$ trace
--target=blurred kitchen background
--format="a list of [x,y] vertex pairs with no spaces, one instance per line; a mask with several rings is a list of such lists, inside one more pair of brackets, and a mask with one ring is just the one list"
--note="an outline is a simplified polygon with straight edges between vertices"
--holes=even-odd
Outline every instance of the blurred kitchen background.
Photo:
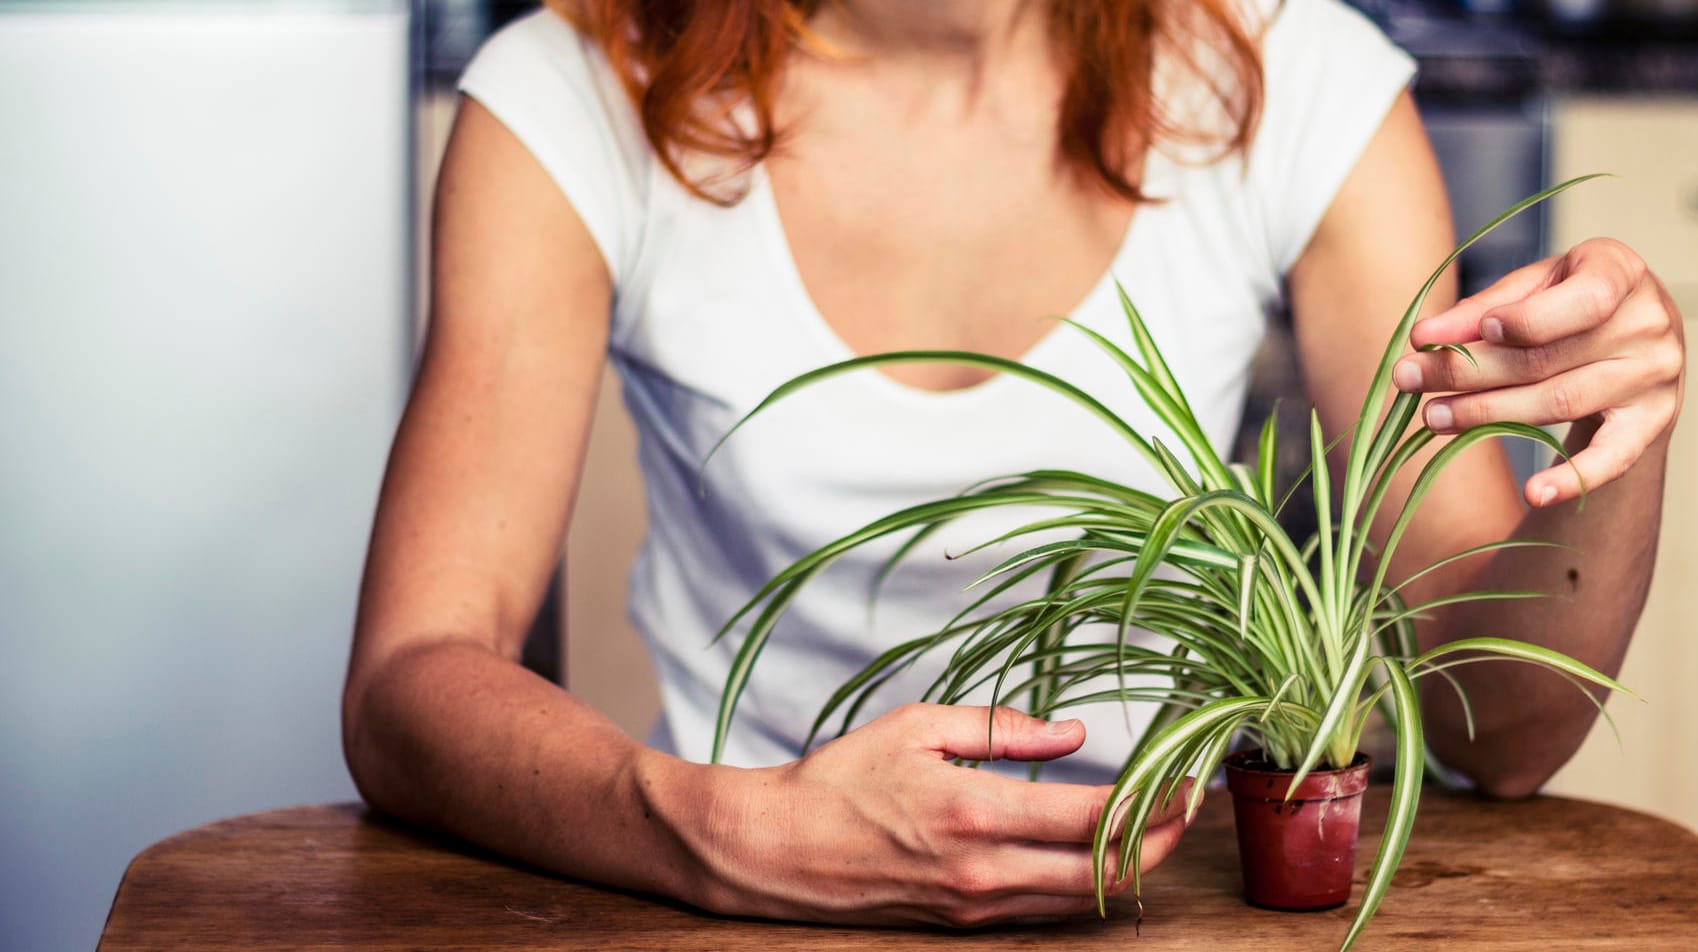
[[[483,36],[532,4],[507,0],[0,0],[0,645],[0,950],[91,948],[128,859],[159,838],[225,816],[302,802],[352,799],[339,748],[337,704],[367,529],[390,434],[403,402],[423,308],[422,249],[433,172],[454,110],[453,79]],[[1500,232],[1463,260],[1465,285],[1475,289],[1505,270],[1598,233],[1628,240],[1667,280],[1698,338],[1698,0],[1359,0],[1422,65],[1417,93],[1440,153],[1462,232],[1542,185],[1591,170],[1618,174]],[[1698,828],[1698,611],[1698,411],[1690,394],[1674,458],[1657,581],[1624,677],[1649,703],[1612,702],[1623,737],[1619,748],[1602,725],[1554,790],[1631,804]],[[624,571],[643,518],[630,430],[609,381],[562,580],[571,597],[545,607],[532,659],[640,735],[656,709],[646,662],[624,617]],[[1276,337],[1262,363],[1264,401],[1292,385],[1291,360]],[[598,558],[572,559],[573,546],[593,537]]]

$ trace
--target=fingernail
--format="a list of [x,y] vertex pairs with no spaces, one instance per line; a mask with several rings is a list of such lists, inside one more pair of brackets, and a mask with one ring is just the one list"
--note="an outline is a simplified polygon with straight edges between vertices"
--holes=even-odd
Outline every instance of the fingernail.
[[1447,405],[1439,403],[1429,405],[1426,411],[1426,418],[1429,428],[1436,431],[1451,429],[1453,422],[1453,415],[1451,410]]
[[1066,720],[1049,722],[1046,726],[1047,733],[1054,735],[1059,735],[1071,732],[1074,726],[1080,723],[1077,719],[1070,719]]
[[1413,360],[1402,360],[1394,366],[1393,377],[1393,383],[1400,390],[1407,392],[1413,392],[1420,391],[1422,386],[1422,374],[1419,364]]
[[1539,507],[1547,506],[1553,502],[1557,495],[1557,489],[1553,486],[1548,485],[1539,492]]
[[1481,322],[1480,328],[1481,336],[1487,341],[1493,343],[1502,343],[1504,339],[1504,329],[1501,320],[1494,318],[1487,318]]

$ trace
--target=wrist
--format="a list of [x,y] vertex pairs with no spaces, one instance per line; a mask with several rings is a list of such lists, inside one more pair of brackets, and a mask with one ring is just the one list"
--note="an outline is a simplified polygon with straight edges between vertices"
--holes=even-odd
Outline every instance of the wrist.
[[662,891],[691,904],[714,912],[736,912],[729,906],[726,885],[727,842],[735,840],[735,820],[731,806],[743,798],[736,792],[745,771],[723,766],[694,763],[645,747],[633,762],[634,801],[649,832],[649,840],[659,845],[658,874],[664,877]]

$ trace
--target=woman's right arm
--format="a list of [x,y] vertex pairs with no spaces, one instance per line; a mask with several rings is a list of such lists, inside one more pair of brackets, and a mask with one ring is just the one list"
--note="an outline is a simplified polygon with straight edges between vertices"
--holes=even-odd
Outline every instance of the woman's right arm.
[[488,111],[468,99],[455,122],[438,181],[432,254],[432,319],[418,377],[392,449],[371,541],[343,706],[344,747],[352,775],[367,801],[400,817],[443,829],[528,862],[602,881],[676,895],[687,891],[676,843],[644,820],[638,745],[592,709],[515,662],[555,565],[576,490],[608,339],[610,279],[595,244],[568,202],[531,155]]
[[[563,689],[523,669],[515,660],[557,559],[574,500],[609,334],[610,278],[586,226],[528,151],[485,109],[468,99],[455,124],[438,184],[432,274],[432,322],[419,376],[392,450],[371,543],[343,708],[345,752],[359,790],[373,806],[544,868],[605,884],[664,894],[719,912],[849,922],[935,922],[958,925],[1081,912],[1093,906],[1088,844],[1107,791],[1101,787],[1027,783],[955,766],[952,758],[1050,759],[1078,748],[1084,733],[1077,721],[1048,725],[1010,711],[1000,712],[995,751],[986,748],[984,710],[913,705],[887,715],[789,765],[757,770],[691,764],[644,747]],[[1151,828],[1143,845],[1146,870],[1172,849],[1183,825],[1172,818]]]

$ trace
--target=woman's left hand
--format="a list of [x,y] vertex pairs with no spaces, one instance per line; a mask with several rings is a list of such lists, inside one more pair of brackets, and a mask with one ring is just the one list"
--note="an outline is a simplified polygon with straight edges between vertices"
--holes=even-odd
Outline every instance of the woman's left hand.
[[1636,252],[1614,239],[1591,239],[1565,253],[1511,272],[1488,288],[1413,326],[1410,342],[1417,348],[1438,344],[1465,344],[1475,363],[1453,350],[1428,350],[1403,357],[1394,367],[1393,382],[1400,390],[1450,394],[1426,402],[1426,425],[1439,434],[1456,433],[1485,422],[1510,421],[1539,425],[1575,423],[1568,442],[1572,465],[1559,465],[1532,476],[1523,490],[1530,505],[1546,506],[1574,499],[1621,476],[1651,447],[1667,440],[1679,411],[1685,363],[1681,317],[1668,293]]

